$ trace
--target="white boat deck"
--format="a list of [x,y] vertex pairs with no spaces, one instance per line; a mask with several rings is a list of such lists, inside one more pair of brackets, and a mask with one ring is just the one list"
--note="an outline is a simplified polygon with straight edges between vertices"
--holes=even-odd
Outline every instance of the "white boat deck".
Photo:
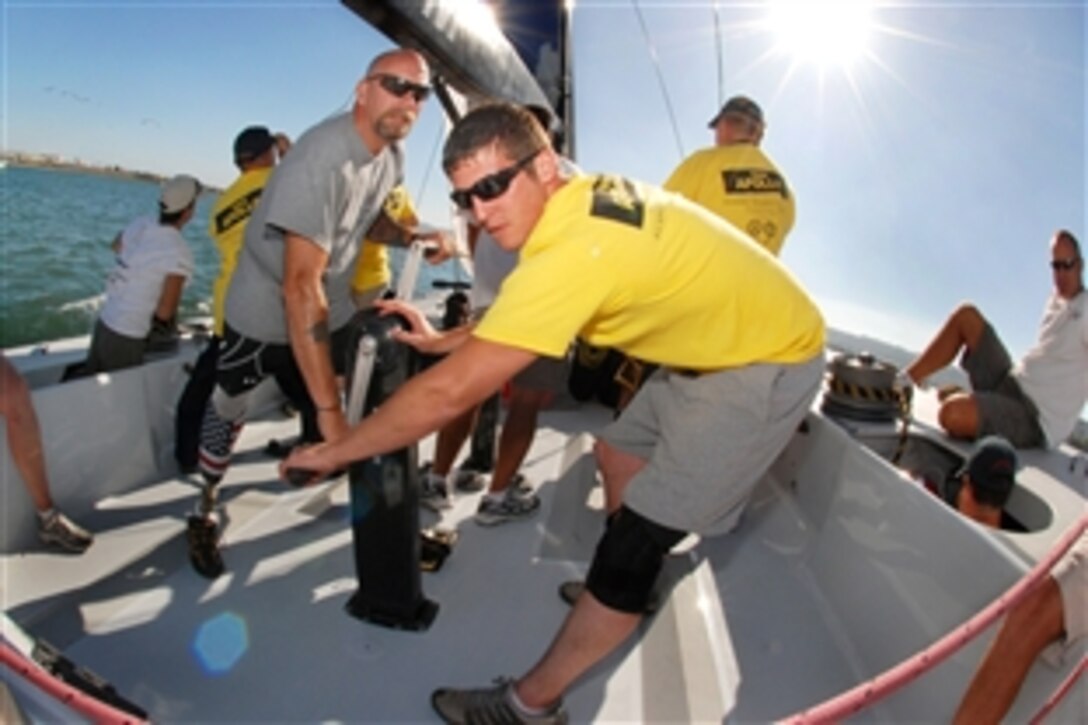
[[[169,477],[97,499],[91,512],[77,517],[97,532],[96,544],[83,556],[63,556],[22,544],[0,557],[4,612],[22,629],[61,648],[68,657],[109,681],[157,722],[230,721],[437,721],[428,700],[436,686],[486,684],[496,676],[521,674],[540,656],[568,610],[556,588],[585,571],[603,524],[586,435],[608,421],[608,411],[587,407],[546,411],[524,470],[544,499],[533,520],[484,529],[470,520],[479,494],[461,495],[441,518],[422,510],[420,523],[459,529],[461,539],[440,572],[421,574],[424,593],[441,606],[435,622],[425,633],[390,630],[354,619],[343,608],[356,587],[346,478],[298,491],[277,480],[276,465],[262,450],[268,439],[294,436],[298,422],[274,416],[247,425],[222,493],[226,514],[223,555],[229,572],[212,583],[192,572],[187,559],[184,526],[198,490],[188,481]],[[1046,530],[1025,535],[989,532],[965,521],[867,448],[854,444],[846,431],[815,412],[758,488],[739,530],[669,557],[665,578],[675,586],[662,611],[644,623],[638,636],[590,672],[570,693],[566,704],[575,722],[764,722],[789,715],[874,676],[944,635],[998,595],[1029,568],[1038,549],[1061,534],[1060,521],[1084,510],[1084,489],[1075,473],[1058,482],[1039,473],[1051,485],[1065,486],[1073,512],[1057,517]],[[933,672],[854,719],[865,722],[947,722],[990,636],[985,635]],[[1025,722],[1069,670],[1034,667],[1011,719]],[[1052,721],[1088,721],[1088,693],[1083,681]],[[422,442],[420,460],[430,458],[430,440]]]

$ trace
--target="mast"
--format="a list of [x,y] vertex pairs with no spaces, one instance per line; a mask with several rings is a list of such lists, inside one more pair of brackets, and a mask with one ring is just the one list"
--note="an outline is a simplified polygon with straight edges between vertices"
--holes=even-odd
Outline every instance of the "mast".
[[575,116],[573,98],[573,44],[572,40],[574,0],[556,0],[560,5],[560,32],[559,36],[560,76],[559,97],[556,110],[560,119],[564,133],[562,152],[570,159],[575,159],[576,150],[575,137]]

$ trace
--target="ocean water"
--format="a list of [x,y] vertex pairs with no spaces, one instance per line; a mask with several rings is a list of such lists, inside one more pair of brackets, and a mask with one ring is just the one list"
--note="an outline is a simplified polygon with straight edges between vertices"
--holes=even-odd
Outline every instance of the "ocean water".
[[[89,173],[9,166],[0,170],[0,349],[90,333],[103,298],[106,278],[114,263],[110,245],[115,235],[137,216],[157,213],[159,187],[155,182]],[[198,203],[196,216],[181,232],[192,248],[197,270],[184,289],[180,317],[210,314],[211,285],[218,268],[218,255],[207,233],[208,215],[215,199],[214,193],[204,193]],[[416,294],[431,290],[433,280],[465,278],[450,262],[436,267],[422,264]],[[393,249],[392,262],[394,280],[404,255]]]

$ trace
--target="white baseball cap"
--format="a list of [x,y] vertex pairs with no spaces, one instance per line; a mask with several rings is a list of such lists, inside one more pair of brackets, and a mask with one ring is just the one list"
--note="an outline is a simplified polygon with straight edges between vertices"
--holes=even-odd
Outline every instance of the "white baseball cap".
[[163,185],[160,200],[160,207],[164,213],[173,214],[183,210],[195,201],[201,191],[200,182],[192,176],[182,174],[173,177]]

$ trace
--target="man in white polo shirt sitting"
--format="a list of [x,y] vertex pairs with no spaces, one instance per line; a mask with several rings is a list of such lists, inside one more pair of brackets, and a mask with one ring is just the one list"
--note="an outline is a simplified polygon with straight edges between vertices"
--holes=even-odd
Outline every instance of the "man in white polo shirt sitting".
[[113,242],[117,263],[107,279],[106,298],[93,331],[85,371],[89,374],[118,370],[142,364],[152,330],[172,331],[184,286],[195,268],[192,253],[180,231],[193,217],[202,186],[194,177],[178,174],[161,188],[158,219],[150,216],[141,217],[130,223]]

